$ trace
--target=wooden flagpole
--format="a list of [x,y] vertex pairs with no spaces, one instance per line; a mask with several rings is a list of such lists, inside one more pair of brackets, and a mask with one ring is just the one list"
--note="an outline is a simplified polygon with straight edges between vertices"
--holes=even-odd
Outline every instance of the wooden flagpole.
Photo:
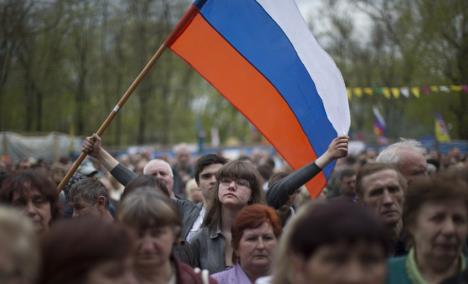
[[[102,135],[117,114],[117,113],[124,105],[140,83],[149,72],[166,48],[170,46],[180,33],[182,33],[195,16],[197,12],[197,9],[193,4],[186,12],[174,29],[158,49],[145,66],[120,99],[96,132],[97,136],[102,136]],[[80,155],[69,170],[58,186],[59,193],[61,191],[86,157],[88,153],[82,151]]]

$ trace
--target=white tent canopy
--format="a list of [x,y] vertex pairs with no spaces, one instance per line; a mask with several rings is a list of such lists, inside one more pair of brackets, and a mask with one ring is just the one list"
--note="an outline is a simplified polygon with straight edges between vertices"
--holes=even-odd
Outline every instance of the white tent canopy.
[[6,153],[10,158],[15,163],[23,159],[26,159],[32,157],[36,159],[42,159],[46,161],[51,162],[58,160],[61,156],[68,156],[70,152],[79,152],[81,149],[81,138],[72,136],[65,134],[53,132],[42,136],[21,135],[13,132],[0,132],[0,156]]

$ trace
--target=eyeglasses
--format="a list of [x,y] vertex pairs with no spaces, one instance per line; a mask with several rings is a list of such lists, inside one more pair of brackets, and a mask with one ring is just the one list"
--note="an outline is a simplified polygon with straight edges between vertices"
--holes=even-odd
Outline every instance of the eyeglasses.
[[251,188],[250,187],[250,183],[248,180],[240,178],[235,179],[231,178],[221,178],[219,183],[225,186],[226,186],[230,185],[234,180],[234,183],[238,186],[242,186]]

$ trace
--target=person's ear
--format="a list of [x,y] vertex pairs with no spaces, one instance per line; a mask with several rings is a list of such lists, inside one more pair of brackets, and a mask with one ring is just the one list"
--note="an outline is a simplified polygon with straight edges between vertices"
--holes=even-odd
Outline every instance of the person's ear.
[[97,199],[96,205],[97,204],[99,208],[102,208],[107,210],[106,204],[107,202],[107,198],[104,196],[100,195]]

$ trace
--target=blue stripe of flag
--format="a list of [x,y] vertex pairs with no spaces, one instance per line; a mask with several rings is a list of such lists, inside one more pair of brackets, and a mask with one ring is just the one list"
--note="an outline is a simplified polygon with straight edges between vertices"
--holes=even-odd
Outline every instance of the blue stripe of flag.
[[[313,81],[289,40],[277,24],[255,0],[234,0],[212,1],[208,0],[196,2],[203,17],[242,55],[275,86],[296,116],[318,157],[326,151],[329,143],[337,134],[327,117],[322,101],[318,94]],[[325,168],[324,173],[329,176],[332,166]]]

